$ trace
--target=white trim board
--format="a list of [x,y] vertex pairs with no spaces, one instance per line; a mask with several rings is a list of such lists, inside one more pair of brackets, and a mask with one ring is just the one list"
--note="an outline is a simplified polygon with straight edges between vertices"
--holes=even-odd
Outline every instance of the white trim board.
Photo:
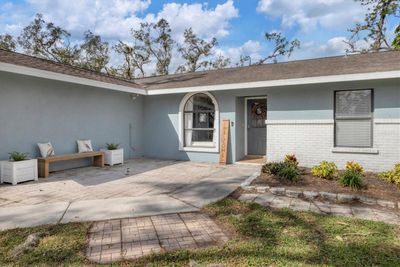
[[[334,124],[334,119],[310,119],[308,120],[267,120],[265,121],[266,125],[313,125],[311,124],[327,125]],[[387,119],[375,118],[377,119],[373,119],[374,124],[400,124],[400,119]]]
[[400,119],[384,119],[376,118],[375,120],[374,118],[374,123],[377,124],[400,124]]
[[146,95],[147,91],[144,89],[135,88],[131,87],[104,82],[80,77],[43,70],[22,66],[0,62],[0,71],[8,72],[13,73],[36,77],[66,82],[96,87],[105,89],[139,94]]
[[293,125],[302,124],[306,125],[315,124],[322,124],[320,125],[327,124],[334,124],[334,120],[332,119],[312,119],[308,120],[267,120],[265,121],[266,125]]
[[212,91],[231,90],[242,89],[261,88],[285,86],[297,85],[318,84],[338,82],[357,81],[365,81],[372,80],[387,79],[400,78],[400,71],[390,71],[386,72],[378,72],[366,73],[352,74],[334,75],[310,77],[293,79],[288,79],[264,81],[254,82],[238,83],[215,85],[202,86],[188,87],[164,89],[157,89],[147,90],[147,95],[159,95],[166,94],[183,93],[205,91]]

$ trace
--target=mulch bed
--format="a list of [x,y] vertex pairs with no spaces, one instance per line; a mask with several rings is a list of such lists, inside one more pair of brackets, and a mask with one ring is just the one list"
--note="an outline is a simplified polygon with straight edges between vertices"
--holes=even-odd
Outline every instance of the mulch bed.
[[400,190],[398,187],[379,178],[376,173],[369,172],[365,174],[364,181],[366,186],[361,190],[352,190],[342,186],[335,180],[328,180],[312,176],[309,168],[301,168],[303,173],[300,179],[296,183],[291,183],[283,180],[276,176],[264,173],[261,173],[261,175],[253,181],[252,185],[259,186],[267,185],[273,187],[283,187],[294,190],[315,191],[324,192],[341,193],[361,195],[381,199],[393,201],[400,201]]

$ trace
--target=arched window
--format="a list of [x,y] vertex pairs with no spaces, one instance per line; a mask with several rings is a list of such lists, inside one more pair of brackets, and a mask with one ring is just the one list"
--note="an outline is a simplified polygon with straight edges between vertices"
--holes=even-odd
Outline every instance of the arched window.
[[180,123],[181,127],[180,142],[180,149],[188,151],[207,151],[218,152],[219,128],[219,117],[218,106],[215,98],[210,93],[205,92],[203,93],[193,93],[185,96],[181,103],[180,112]]

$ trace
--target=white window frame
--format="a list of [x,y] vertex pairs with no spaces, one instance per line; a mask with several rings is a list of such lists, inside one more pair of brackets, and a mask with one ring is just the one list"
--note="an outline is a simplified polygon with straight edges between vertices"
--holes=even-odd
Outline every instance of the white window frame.
[[[207,92],[192,92],[194,93],[189,93],[184,96],[180,103],[179,110],[179,151],[206,152],[210,152],[219,153],[219,146],[220,138],[219,131],[220,126],[219,122],[220,122],[219,116],[220,116],[218,103],[215,97],[211,93]],[[211,98],[215,108],[214,131],[214,138],[213,142],[194,142],[192,146],[185,146],[184,138],[184,109],[186,104],[190,97],[197,94],[204,94]]]
[[[333,139],[334,147],[334,152],[341,151],[341,149],[353,149],[363,149],[367,151],[374,148],[374,89],[372,88],[367,88],[363,89],[353,89],[335,90],[334,93],[334,141]],[[337,106],[336,99],[336,94],[339,92],[365,91],[368,90],[371,92],[370,98],[371,96],[371,107],[370,116],[360,117],[356,117],[352,118],[350,117],[345,119],[341,118],[337,118],[336,115],[336,110]],[[336,127],[337,121],[343,120],[347,120],[346,119],[361,119],[370,120],[371,122],[371,133],[370,131],[371,139],[370,144],[367,146],[343,146],[337,145],[337,129]]]

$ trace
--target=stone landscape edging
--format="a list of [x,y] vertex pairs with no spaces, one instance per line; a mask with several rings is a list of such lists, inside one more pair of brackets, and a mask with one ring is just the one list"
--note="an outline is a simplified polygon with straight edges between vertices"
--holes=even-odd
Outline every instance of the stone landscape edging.
[[396,209],[400,209],[400,201],[396,203],[397,202],[392,201],[359,195],[353,194],[336,193],[302,190],[295,190],[287,189],[284,187],[257,186],[253,186],[245,184],[242,184],[241,187],[244,191],[256,191],[259,193],[264,193],[268,191],[275,195],[280,196],[285,196],[295,198],[299,198],[304,199],[313,200],[320,197],[325,200],[337,203],[351,203],[357,201],[364,204],[371,205],[377,205],[388,208]]

